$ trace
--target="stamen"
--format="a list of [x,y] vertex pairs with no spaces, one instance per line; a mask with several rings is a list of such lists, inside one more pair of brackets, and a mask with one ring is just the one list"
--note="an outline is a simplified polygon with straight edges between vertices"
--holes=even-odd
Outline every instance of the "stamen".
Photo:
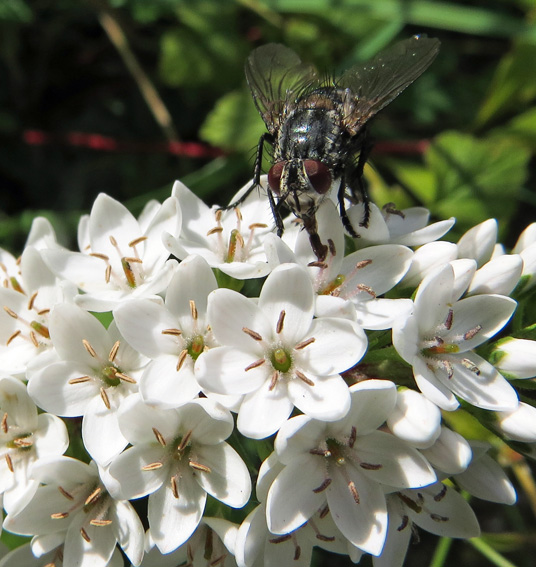
[[362,462],[358,465],[362,468],[366,470],[379,470],[383,468],[383,465],[381,464],[375,464]]
[[335,541],[336,538],[333,536],[328,536],[321,534],[316,534],[316,539],[320,540],[321,541],[330,542]]
[[164,447],[166,446],[166,442],[164,437],[163,436],[159,431],[159,430],[153,427],[152,429],[153,433],[154,434],[156,439],[161,446]]
[[15,439],[13,440],[13,444],[18,448],[28,448],[33,446],[33,441],[29,438],[27,437],[23,437],[25,438],[21,438]]
[[87,376],[81,376],[83,377],[79,377],[71,379],[68,382],[68,384],[78,384],[87,382],[91,380],[91,377]]
[[349,448],[353,448],[354,445],[357,437],[357,431],[355,426],[352,426],[348,444]]
[[466,358],[463,358],[461,362],[463,366],[467,368],[472,372],[479,376],[481,372],[480,371],[478,367],[470,360]]
[[268,225],[263,223],[253,223],[248,226],[249,230],[253,230],[257,228],[263,229],[268,227]]
[[179,452],[183,452],[187,446],[190,440],[192,434],[192,430],[189,430],[183,437],[181,441],[181,442],[177,448]]
[[366,292],[367,293],[373,298],[376,298],[376,294],[372,288],[363,284],[358,284],[356,287],[357,290]]
[[7,422],[8,416],[7,411],[3,416],[1,422],[1,429],[6,435],[9,429]]
[[49,308],[47,308],[37,311],[37,313],[40,317],[41,316],[48,314],[50,311],[50,309]]
[[19,329],[10,335],[10,336],[6,342],[6,346],[10,346],[9,345],[15,338],[21,334],[21,330]]
[[74,496],[71,494],[61,486],[58,486],[58,489],[61,494],[66,498],[71,501],[74,500]]
[[12,460],[9,454],[7,453],[4,455],[7,466],[10,472],[14,473],[14,469]]
[[326,478],[320,486],[314,489],[313,488],[313,492],[317,494],[324,491],[325,490],[329,487],[332,482],[332,479],[328,478]]
[[195,461],[189,460],[189,466],[194,469],[202,472],[211,473],[211,469],[207,466]]
[[80,533],[84,540],[88,543],[92,542],[89,536],[83,527],[82,529],[81,527],[80,532]]
[[109,261],[109,256],[106,255],[101,253],[92,252],[88,255],[90,256],[101,259],[107,262]]
[[348,485],[349,490],[356,504],[360,504],[360,497],[354,482],[350,481]]
[[115,360],[118,350],[120,346],[120,341],[116,341],[110,351],[108,358],[109,361],[112,362]]
[[242,330],[245,333],[255,340],[260,341],[264,340],[263,339],[262,336],[258,333],[252,330],[245,327],[243,327]]
[[296,344],[294,348],[297,350],[300,350],[311,344],[315,342],[315,338],[313,337],[312,337],[297,344]]
[[431,513],[430,516],[431,519],[437,522],[445,522],[449,521],[449,517],[442,516],[434,513]]
[[116,240],[111,234],[109,238],[111,244],[113,245],[111,246],[117,247],[118,245]]
[[334,243],[332,239],[328,239],[327,243],[328,245],[329,251],[331,255],[332,256],[336,256],[336,248]]
[[143,263],[142,259],[141,259],[137,257],[124,257],[123,260],[129,263],[136,263],[141,264]]
[[266,362],[266,359],[262,358],[261,358],[247,366],[244,370],[247,372],[248,371],[261,366],[262,365]]
[[355,268],[355,270],[359,270],[364,268],[372,263],[372,259],[366,259],[356,263]]
[[110,402],[106,391],[104,387],[101,387],[100,390],[100,394],[106,408],[109,409],[111,408]]
[[269,387],[269,391],[271,391],[276,387],[279,375],[279,373],[278,371],[274,371],[271,378]]
[[308,267],[317,267],[321,269],[326,269],[328,266],[328,264],[324,262],[317,261],[313,261],[307,264]]
[[477,325],[476,327],[466,332],[463,336],[464,340],[470,340],[476,336],[482,329],[482,325]]
[[173,496],[177,499],[179,499],[178,484],[176,477],[177,476],[173,476],[172,478],[171,476],[171,488]]
[[397,527],[397,531],[401,532],[402,531],[407,527],[409,523],[409,519],[407,515],[404,515],[402,518],[402,523]]
[[234,210],[235,213],[238,221],[242,221],[243,219],[241,211],[239,207],[236,207]]
[[38,294],[37,290],[36,292],[33,293],[28,302],[27,308],[29,311],[33,309],[34,303],[36,298]]
[[112,520],[105,520],[101,519],[101,520],[96,519],[92,519],[89,523],[94,526],[97,527],[104,527],[109,525],[112,524]]
[[88,506],[98,500],[102,492],[102,488],[101,487],[97,487],[86,499],[84,505]]
[[131,384],[135,384],[137,383],[135,379],[125,374],[120,372],[116,372],[115,375],[116,378],[118,378],[123,381]]
[[185,349],[183,350],[182,350],[178,357],[178,359],[176,367],[177,373],[181,369],[188,355],[188,351]]
[[18,315],[12,310],[7,306],[4,305],[3,308],[6,313],[11,317],[15,319],[18,319]]
[[221,209],[217,209],[215,213],[215,219],[218,223],[222,220],[221,219],[223,212]]
[[329,508],[326,504],[326,506],[322,508],[319,512],[319,518],[322,519],[323,519],[328,515],[329,511]]
[[58,513],[54,513],[50,515],[51,519],[64,519],[68,517],[69,516],[69,512],[62,512]]
[[147,465],[141,467],[141,470],[144,471],[150,471],[157,470],[163,467],[163,463],[161,462],[154,462]]
[[29,335],[32,343],[36,348],[39,346],[39,343],[35,334],[33,331],[30,331]]
[[105,283],[110,283],[111,277],[112,267],[109,263],[109,265],[107,265],[105,272]]
[[286,313],[285,310],[281,310],[278,321],[276,325],[276,333],[281,333],[283,329],[284,321]]
[[190,300],[189,302],[191,314],[191,316],[193,320],[197,320],[198,318],[198,312],[194,300]]
[[129,248],[130,247],[134,247],[138,244],[147,240],[147,236],[141,236],[137,238],[128,243]]
[[215,227],[207,231],[206,235],[209,236],[216,233],[222,233],[223,231],[223,227]]
[[270,539],[269,542],[272,543],[277,544],[285,542],[291,539],[292,538],[292,534],[286,534]]
[[98,356],[96,352],[91,345],[86,339],[82,339],[82,341],[83,345],[88,353],[94,358],[98,358]]
[[161,331],[161,334],[165,335],[176,336],[178,337],[182,335],[182,331],[178,329],[173,329],[169,328],[171,329],[165,329]]
[[451,309],[449,309],[447,316],[447,317],[444,324],[446,329],[449,330],[451,329],[453,321],[453,310]]
[[314,386],[315,384],[313,381],[306,376],[300,371],[299,370],[295,370],[295,375],[301,380],[305,383],[310,386]]
[[294,556],[293,560],[298,561],[301,555],[301,548],[300,546],[296,544]]
[[445,496],[447,492],[447,486],[445,485],[443,485],[441,491],[433,497],[434,501],[438,502],[442,500]]

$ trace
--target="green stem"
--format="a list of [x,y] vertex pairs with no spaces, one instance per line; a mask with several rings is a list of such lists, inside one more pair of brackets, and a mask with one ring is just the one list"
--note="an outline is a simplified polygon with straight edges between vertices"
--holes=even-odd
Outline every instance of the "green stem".
[[516,565],[505,558],[482,539],[480,538],[472,538],[467,541],[477,550],[492,563],[498,567],[516,567]]

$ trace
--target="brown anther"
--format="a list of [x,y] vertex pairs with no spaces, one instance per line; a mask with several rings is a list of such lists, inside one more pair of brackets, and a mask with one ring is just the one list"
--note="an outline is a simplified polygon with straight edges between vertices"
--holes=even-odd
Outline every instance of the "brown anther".
[[330,542],[335,541],[335,537],[333,536],[328,536],[321,534],[316,534],[316,539],[320,540],[321,541]]
[[361,269],[371,264],[372,263],[372,259],[365,259],[367,260],[363,260],[356,263],[355,269]]
[[244,369],[246,372],[255,368],[259,367],[265,363],[267,359],[261,358],[250,364]]
[[157,470],[163,467],[163,463],[161,462],[155,462],[148,464],[141,467],[141,470],[144,471],[150,471]]
[[224,232],[223,231],[223,227],[215,227],[207,231],[206,235],[209,236],[213,234],[220,233]]
[[96,351],[93,348],[90,343],[86,339],[82,339],[82,342],[84,347],[89,354],[94,358],[98,358]]
[[293,559],[296,561],[298,561],[301,555],[301,547],[298,545],[296,545]]
[[292,534],[286,534],[273,538],[272,537],[269,541],[270,543],[277,544],[282,543],[291,539],[292,538]]
[[242,330],[245,333],[255,340],[260,341],[262,341],[263,340],[261,335],[258,333],[252,330],[245,327],[243,327]]
[[215,220],[218,222],[220,222],[223,212],[222,209],[217,209],[215,213]]
[[264,223],[253,223],[248,226],[249,230],[253,230],[257,228],[261,228],[261,229],[269,227],[268,226],[268,225]]
[[71,501],[74,500],[74,496],[71,494],[61,486],[58,486],[58,489],[61,494],[66,498]]
[[447,486],[445,485],[443,485],[441,491],[435,495],[433,496],[434,501],[438,502],[442,500],[445,496],[447,492]]
[[7,306],[4,305],[3,308],[6,313],[11,317],[15,319],[18,319],[18,315],[12,310]]
[[447,374],[448,379],[451,379],[453,376],[453,369],[452,364],[448,361],[444,360],[443,363],[443,365]]
[[184,348],[179,355],[176,367],[177,373],[181,369],[188,355],[188,351]]
[[50,309],[49,308],[47,308],[37,311],[37,313],[40,317],[41,316],[48,314],[50,311]]
[[222,567],[224,566],[226,557],[227,557],[227,554],[222,554],[222,555],[218,557],[211,561],[210,561],[209,565],[212,567],[216,567],[218,564]]
[[7,423],[8,415],[6,411],[3,416],[1,422],[1,427],[2,431],[6,434],[8,432],[9,428],[9,427]]
[[197,320],[198,318],[198,312],[194,300],[190,300],[189,303],[191,315],[192,319]]
[[106,391],[104,387],[101,387],[100,390],[100,394],[106,408],[109,409],[111,408],[111,405]]
[[309,449],[309,453],[315,455],[324,457],[328,457],[331,456],[331,452],[329,450],[325,449],[318,448],[314,448],[310,450]]
[[116,341],[112,347],[108,356],[108,360],[112,363],[115,359],[120,346],[120,340]]
[[481,372],[479,368],[470,360],[464,357],[461,361],[464,367],[465,367],[478,376],[479,376]]
[[476,327],[468,331],[464,334],[464,340],[470,340],[476,336],[482,329],[482,325],[477,325]]
[[357,437],[357,431],[355,426],[352,426],[350,435],[348,445],[350,448],[353,448]]
[[101,487],[97,487],[86,499],[84,505],[88,506],[98,500],[102,492],[102,488]]
[[39,343],[36,335],[34,331],[30,331],[29,335],[32,343],[36,348],[39,346]]
[[58,513],[54,513],[50,515],[51,519],[64,519],[68,517],[70,513],[66,512],[60,512]]
[[436,522],[444,522],[449,521],[449,517],[443,516],[436,514],[432,513],[431,515],[430,513],[430,518]]
[[320,486],[314,489],[313,488],[313,492],[317,494],[324,491],[325,490],[329,487],[332,482],[332,479],[328,478],[323,481],[323,482]]
[[315,383],[299,370],[295,370],[294,372],[297,378],[298,378],[304,382],[306,384],[310,386],[314,386],[316,384]]
[[18,330],[16,331],[10,335],[6,342],[6,346],[10,346],[9,345],[15,338],[21,334],[21,330]]
[[161,334],[165,335],[176,336],[178,336],[177,337],[182,335],[182,331],[178,329],[173,329],[169,328],[171,329],[165,329],[161,331]]
[[152,428],[153,434],[154,434],[156,439],[161,446],[164,447],[166,446],[166,442],[165,439],[159,430],[154,427]]
[[449,330],[451,329],[453,321],[453,310],[451,309],[449,309],[447,316],[447,317],[444,324],[446,329]]
[[329,508],[326,504],[319,512],[319,518],[322,519],[323,519],[328,515],[329,511]]
[[317,267],[321,269],[326,269],[328,266],[329,265],[324,262],[317,261],[313,261],[307,264],[308,267]]
[[207,466],[195,461],[189,460],[189,466],[195,470],[202,471],[200,472],[210,473],[212,472],[210,468],[210,467]]
[[6,265],[2,262],[0,262],[0,269],[6,273],[7,273],[7,269]]
[[109,525],[112,524],[112,520],[105,520],[93,519],[89,521],[90,525],[97,527],[104,527]]
[[68,384],[78,384],[87,382],[91,380],[91,377],[87,376],[81,376],[83,377],[79,377],[68,380]]
[[178,484],[176,476],[172,476],[174,477],[171,477],[171,488],[173,496],[177,499],[179,499]]
[[13,463],[11,458],[9,454],[7,452],[4,456],[8,468],[13,474],[14,470]]
[[91,540],[89,536],[84,528],[81,528],[80,531],[80,533],[84,540],[89,543],[91,542]]
[[372,288],[363,284],[359,284],[355,287],[360,291],[363,291],[369,294],[372,298],[376,298],[376,294]]
[[271,377],[269,388],[269,391],[273,391],[277,384],[277,383],[279,376],[279,372],[275,370]]
[[348,488],[356,504],[359,504],[360,502],[359,494],[356,487],[354,482],[352,481],[351,480],[348,484]]
[[397,531],[401,532],[402,531],[408,526],[409,522],[409,517],[406,515],[405,514],[402,518],[402,523],[397,527]]
[[179,452],[183,452],[187,446],[191,438],[192,432],[192,430],[189,430],[183,437],[177,449]]
[[316,338],[312,337],[299,343],[294,346],[295,350],[300,350],[315,342],[315,339]]
[[118,378],[123,381],[131,384],[135,384],[137,383],[135,379],[121,372],[116,372],[115,375],[116,378]]
[[129,263],[137,263],[141,264],[143,263],[142,259],[135,257],[124,257],[124,260]]
[[28,302],[27,308],[28,310],[32,310],[34,306],[35,300],[37,297],[38,293],[37,291],[33,293]]
[[109,264],[106,268],[105,273],[105,283],[109,283],[111,279],[112,266],[110,265]]
[[286,313],[285,310],[281,310],[276,326],[276,333],[281,333],[283,329],[284,321]]
[[134,247],[140,243],[145,241],[149,237],[145,236],[141,236],[135,239],[134,239],[128,243],[129,248],[130,247]]
[[336,248],[334,243],[332,239],[328,239],[328,246],[331,256],[336,256]]
[[88,255],[99,259],[101,259],[105,261],[109,261],[109,257],[107,255],[100,253],[93,252]]
[[113,245],[111,246],[117,247],[118,245],[116,239],[111,234],[109,237],[110,243]]
[[234,211],[238,220],[241,221],[243,220],[242,214],[240,209],[239,207],[235,207]]
[[374,471],[379,470],[383,468],[383,464],[375,464],[362,462],[358,465],[362,468],[366,470],[370,470]]
[[13,443],[16,447],[21,448],[28,448],[33,446],[33,441],[28,437],[24,437],[22,438],[18,438],[13,440]]

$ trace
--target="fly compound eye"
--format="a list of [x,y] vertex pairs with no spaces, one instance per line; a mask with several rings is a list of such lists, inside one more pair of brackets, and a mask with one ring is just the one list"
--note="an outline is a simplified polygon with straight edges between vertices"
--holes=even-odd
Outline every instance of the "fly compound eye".
[[331,186],[332,182],[332,178],[330,170],[323,162],[316,160],[304,160],[303,164],[306,174],[311,185],[315,192],[319,194],[323,194],[327,193]]
[[281,191],[281,179],[283,170],[286,163],[284,160],[273,165],[270,169],[268,173],[268,183],[269,187],[272,191],[278,195],[280,195]]

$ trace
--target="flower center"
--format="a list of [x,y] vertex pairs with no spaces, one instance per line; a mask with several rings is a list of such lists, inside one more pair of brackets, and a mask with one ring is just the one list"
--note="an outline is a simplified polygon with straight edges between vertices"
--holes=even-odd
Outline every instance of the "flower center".
[[281,347],[280,347],[273,350],[270,356],[270,361],[274,369],[280,372],[285,373],[289,371],[292,365],[292,356],[288,351]]

